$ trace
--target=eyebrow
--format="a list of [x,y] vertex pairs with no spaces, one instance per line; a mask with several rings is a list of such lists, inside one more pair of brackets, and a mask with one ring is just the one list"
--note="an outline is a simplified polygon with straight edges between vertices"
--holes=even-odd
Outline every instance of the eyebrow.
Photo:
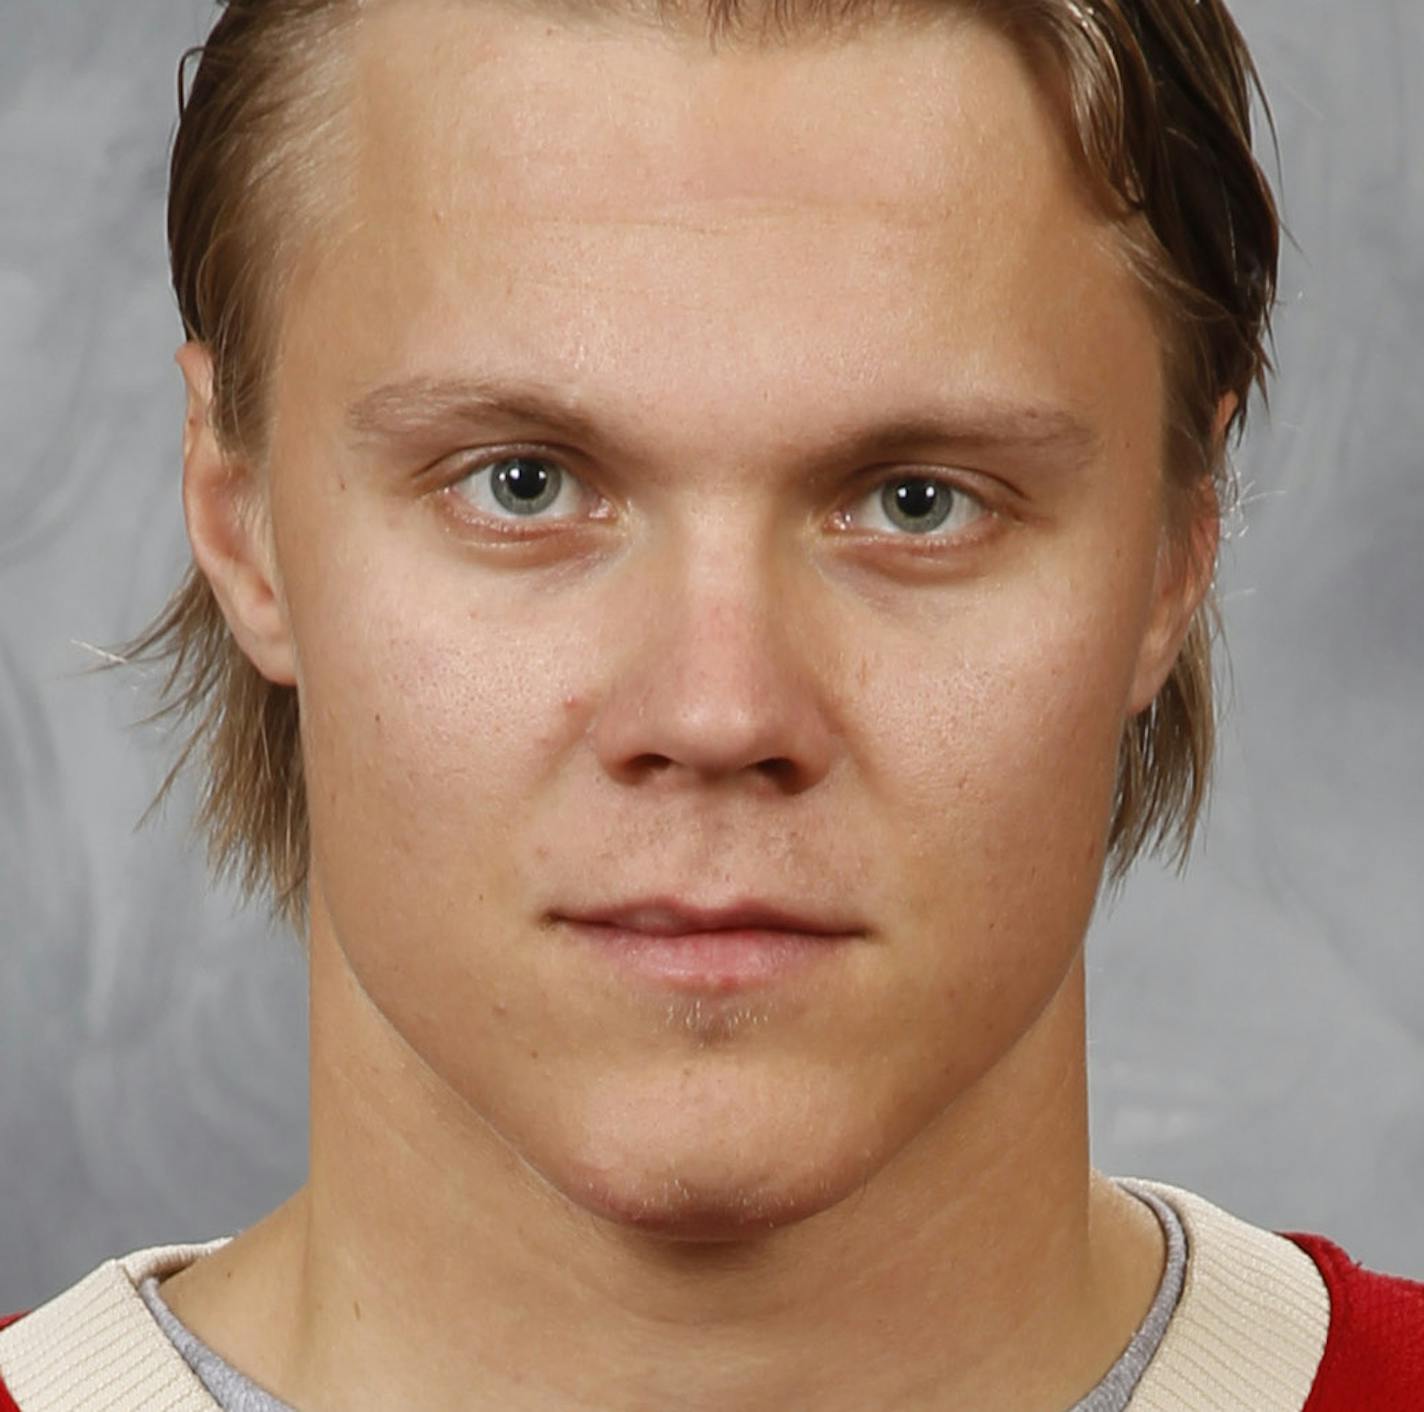
[[346,417],[347,429],[360,440],[396,440],[445,425],[487,420],[493,416],[562,428],[579,437],[594,440],[601,438],[595,419],[580,411],[573,401],[552,384],[524,379],[467,377],[445,378],[418,376],[381,385],[361,395],[348,406]]
[[[417,376],[383,384],[357,397],[346,410],[347,428],[357,440],[394,442],[498,419],[551,430],[586,445],[605,447],[613,441],[606,426],[555,383],[526,378]],[[890,412],[872,422],[827,429],[825,455],[854,459],[890,454],[916,446],[951,445],[972,448],[1005,447],[1084,460],[1097,450],[1101,440],[1089,423],[1060,406],[977,397],[962,404],[931,405]]]

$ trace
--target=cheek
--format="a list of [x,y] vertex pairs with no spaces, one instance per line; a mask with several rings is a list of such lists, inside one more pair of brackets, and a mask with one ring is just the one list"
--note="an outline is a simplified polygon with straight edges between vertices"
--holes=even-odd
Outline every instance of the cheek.
[[[560,702],[570,695],[596,699],[610,690],[578,624],[566,614],[530,613],[519,594],[475,592],[456,574],[340,551],[290,586],[300,658],[304,760],[318,862],[360,878],[376,859],[429,889],[469,897],[472,881],[494,886],[511,838],[537,849],[560,775],[573,744]],[[1118,605],[1131,599],[1130,586],[1114,583],[1092,597],[1032,586],[973,605],[951,623],[883,645],[839,688],[851,733],[849,770],[894,823],[895,839],[907,857],[923,856],[927,878],[943,878],[929,862],[953,860],[956,889],[995,890],[1027,869],[1073,880],[1098,856],[1105,838],[1134,629]],[[944,882],[925,884],[936,905],[943,904]],[[383,887],[399,889],[398,876],[387,874]]]
[[950,916],[955,935],[997,960],[1008,937],[1020,948],[1076,946],[1095,901],[1105,850],[1135,637],[1120,596],[1070,601],[1060,591],[981,618],[952,652],[918,665],[900,690],[879,695],[885,770],[894,774],[891,800],[908,920],[932,933],[943,931]]
[[[538,773],[549,768],[558,708],[559,646],[544,646],[527,625],[431,602],[432,585],[369,573],[335,613],[315,607],[303,625],[303,738],[316,860],[324,878],[338,876],[370,906],[402,891],[401,875],[433,905],[439,892],[479,894],[501,886],[502,840],[530,836],[519,825],[538,792]],[[379,887],[367,887],[374,861],[389,867]]]

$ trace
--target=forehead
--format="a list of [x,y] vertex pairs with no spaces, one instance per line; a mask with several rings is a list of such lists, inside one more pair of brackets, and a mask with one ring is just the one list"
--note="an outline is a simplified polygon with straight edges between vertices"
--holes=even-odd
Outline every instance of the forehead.
[[[1010,143],[1026,156],[1045,116],[1039,91],[1010,44],[959,10],[761,44],[748,40],[712,45],[693,27],[665,28],[613,17],[560,18],[502,4],[446,0],[404,0],[377,8],[358,27],[355,49],[357,124],[368,172],[383,176],[499,183],[487,196],[516,196],[527,211],[563,212],[572,201],[587,215],[617,214],[638,182],[650,207],[747,200],[842,204],[848,200],[910,206],[974,173],[975,155],[996,159]],[[981,139],[985,152],[940,140],[955,130]],[[607,186],[609,155],[616,155],[626,181]]]
[[1091,359],[1141,335],[1145,316],[1075,169],[1061,115],[1010,43],[954,9],[927,19],[883,21],[849,34],[712,48],[702,34],[607,18],[594,22],[457,0],[403,0],[371,9],[356,27],[350,120],[355,158],[344,237],[324,249],[307,292],[324,327],[341,324],[340,359],[348,392],[380,377],[440,375],[499,356],[577,388],[636,384],[647,403],[696,383],[709,416],[756,381],[828,383],[881,395],[887,383],[946,375],[991,395],[1028,380],[1049,400],[1089,402],[1103,390]]

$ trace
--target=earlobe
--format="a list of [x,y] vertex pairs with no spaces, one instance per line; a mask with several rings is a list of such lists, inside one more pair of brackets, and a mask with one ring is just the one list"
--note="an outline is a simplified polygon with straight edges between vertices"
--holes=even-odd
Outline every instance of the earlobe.
[[1194,509],[1190,524],[1182,528],[1178,543],[1167,545],[1159,555],[1151,616],[1142,643],[1129,703],[1129,715],[1135,715],[1149,706],[1161,690],[1175,666],[1193,622],[1211,588],[1215,571],[1220,525],[1216,489],[1207,483],[1200,493],[1201,509]]
[[186,524],[195,563],[206,578],[239,647],[264,677],[280,686],[295,684],[295,658],[288,621],[266,525],[266,510],[249,465],[232,457],[220,444],[211,421],[212,361],[206,347],[189,341],[175,355],[188,389],[183,442],[183,501]]

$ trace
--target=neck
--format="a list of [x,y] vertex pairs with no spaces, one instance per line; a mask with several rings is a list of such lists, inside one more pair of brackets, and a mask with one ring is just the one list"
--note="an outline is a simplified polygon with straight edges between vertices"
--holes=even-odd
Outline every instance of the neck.
[[732,1242],[678,1242],[593,1216],[567,1199],[423,1066],[364,997],[335,945],[312,936],[312,1145],[309,1183],[286,1205],[163,1290],[179,1317],[245,1372],[305,1412],[382,1403],[476,1409],[741,1409],[748,1412],[812,1405],[829,1412],[863,1408],[1059,1412],[1090,1390],[1124,1347],[1151,1302],[1163,1266],[1162,1238],[1151,1214],[1089,1168],[1080,954],[1053,1000],[1018,1045],[847,1200],[807,1219]]

